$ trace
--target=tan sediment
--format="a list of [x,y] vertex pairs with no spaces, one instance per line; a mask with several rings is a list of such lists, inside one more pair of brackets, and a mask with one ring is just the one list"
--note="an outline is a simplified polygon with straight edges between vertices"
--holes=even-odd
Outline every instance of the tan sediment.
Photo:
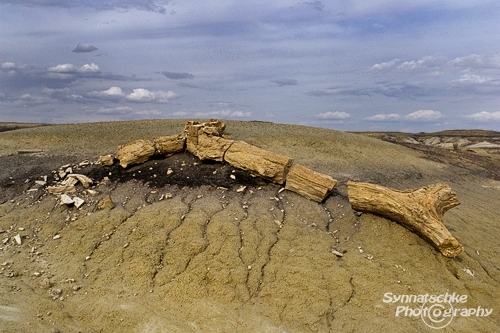
[[[196,186],[167,185],[160,187],[144,184],[131,176],[155,167],[153,160],[131,169],[130,181],[113,182],[113,172],[108,183],[96,178],[92,188],[100,194],[93,196],[82,187],[77,187],[78,194],[87,202],[79,209],[60,205],[55,196],[42,194],[43,188],[30,192],[44,165],[74,163],[85,159],[98,160],[99,156],[114,153],[118,146],[136,139],[147,139],[179,133],[186,121],[148,121],[46,126],[0,133],[1,192],[10,197],[0,205],[0,241],[8,238],[0,253],[0,326],[8,332],[44,331],[159,332],[334,332],[399,331],[416,332],[428,329],[420,318],[395,317],[396,306],[417,304],[384,304],[384,294],[443,294],[447,292],[468,295],[468,301],[459,307],[495,308],[499,287],[498,254],[498,199],[500,183],[463,167],[427,160],[422,153],[400,146],[355,134],[299,126],[254,122],[227,122],[227,132],[231,137],[293,158],[295,162],[339,180],[336,191],[322,203],[313,202],[276,184],[250,185],[238,193],[239,186],[224,188],[211,184]],[[445,258],[429,244],[400,225],[372,214],[355,215],[347,199],[346,180],[368,181],[400,189],[413,188],[441,181],[450,183],[460,199],[461,205],[445,213],[444,223],[464,246],[465,252],[455,259]],[[491,317],[454,319],[449,325],[451,329],[467,331],[494,331],[499,324],[495,309]],[[109,195],[115,208],[96,209],[98,202]],[[197,167],[178,164],[170,178]],[[42,149],[43,153],[16,155],[18,149]],[[15,178],[24,171],[31,173],[28,181]],[[18,233],[23,241],[19,246],[13,239]],[[221,174],[223,165],[214,165],[214,170]]]

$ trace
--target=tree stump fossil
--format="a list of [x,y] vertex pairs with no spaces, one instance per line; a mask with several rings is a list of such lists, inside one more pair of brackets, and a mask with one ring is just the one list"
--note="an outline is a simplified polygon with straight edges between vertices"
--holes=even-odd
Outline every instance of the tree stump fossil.
[[395,221],[428,240],[446,257],[455,257],[463,252],[463,246],[451,234],[442,221],[443,216],[446,211],[460,204],[456,194],[446,183],[439,183],[426,186],[416,189],[411,189],[400,191],[374,184],[348,181],[348,194],[351,205],[354,210],[369,212],[377,214]]

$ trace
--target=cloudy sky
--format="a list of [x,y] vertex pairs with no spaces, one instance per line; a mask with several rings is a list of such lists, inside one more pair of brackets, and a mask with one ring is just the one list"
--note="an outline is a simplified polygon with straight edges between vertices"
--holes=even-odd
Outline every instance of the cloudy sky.
[[262,0],[176,0],[0,0],[0,121],[63,123],[134,119],[211,118],[267,121],[300,124],[344,130],[367,130],[436,131],[444,129],[477,128],[500,130],[500,2],[496,0],[330,0],[326,1]]

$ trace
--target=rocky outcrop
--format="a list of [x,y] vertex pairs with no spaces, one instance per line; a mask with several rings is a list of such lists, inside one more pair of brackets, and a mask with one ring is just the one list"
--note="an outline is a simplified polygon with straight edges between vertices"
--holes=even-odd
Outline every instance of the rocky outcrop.
[[322,202],[333,190],[337,184],[336,180],[329,176],[318,172],[316,172],[301,165],[294,165],[291,169],[287,176],[285,189],[295,192],[317,202]]
[[148,140],[140,139],[121,146],[118,149],[116,158],[120,161],[120,165],[124,168],[130,165],[139,164],[147,161],[150,157],[154,155],[155,151],[154,145]]

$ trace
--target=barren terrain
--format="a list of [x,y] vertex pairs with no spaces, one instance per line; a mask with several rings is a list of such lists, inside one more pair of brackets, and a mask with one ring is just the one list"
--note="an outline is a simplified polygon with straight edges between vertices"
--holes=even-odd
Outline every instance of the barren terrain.
[[[399,307],[420,308],[427,305],[417,302],[388,301],[391,295],[466,295],[466,302],[451,304],[456,309],[494,309],[488,316],[472,315],[470,311],[456,312],[441,332],[494,332],[500,325],[498,299],[500,295],[499,228],[500,168],[498,148],[466,148],[478,142],[499,143],[500,132],[461,132],[412,135],[399,133],[349,133],[301,126],[254,122],[226,122],[228,136],[293,158],[295,162],[339,180],[336,190],[322,203],[316,203],[274,184],[220,163],[200,161],[186,152],[123,169],[118,165],[106,167],[97,163],[99,156],[116,152],[117,146],[139,138],[147,139],[182,132],[184,120],[141,121],[20,127],[0,133],[0,332],[419,332],[436,332],[422,316],[397,311]],[[465,248],[464,253],[453,259],[443,257],[432,245],[395,222],[371,214],[352,211],[345,186],[348,180],[371,182],[399,189],[414,188],[438,182],[447,182],[458,195],[461,205],[444,214],[444,223]],[[86,200],[80,208],[61,204],[60,197],[47,193],[47,186],[57,183],[58,172],[67,168],[90,177],[94,182],[88,190],[79,185],[74,195]],[[97,204],[109,195],[115,207],[99,209]],[[455,135],[470,141],[463,145],[445,141]],[[437,140],[423,142],[433,137],[452,145],[438,146]]]

